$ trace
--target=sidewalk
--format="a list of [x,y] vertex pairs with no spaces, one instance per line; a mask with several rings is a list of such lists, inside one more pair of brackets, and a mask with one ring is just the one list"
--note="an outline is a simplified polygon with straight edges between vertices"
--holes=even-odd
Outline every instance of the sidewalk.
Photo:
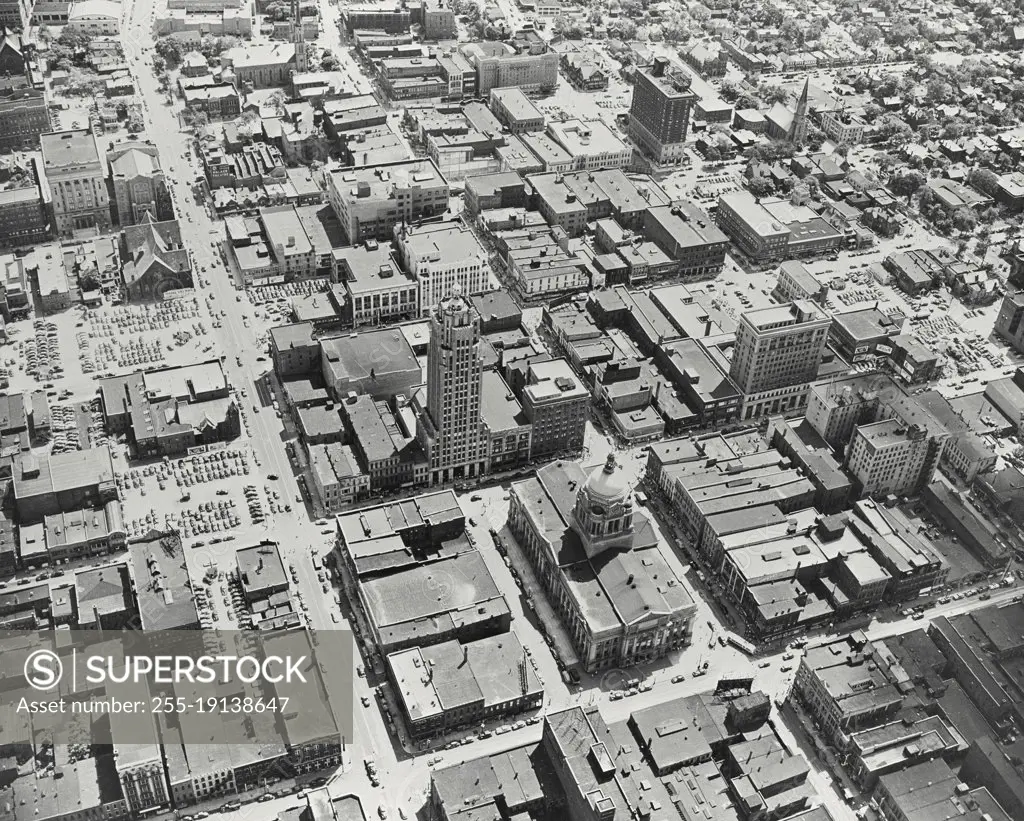
[[534,606],[537,619],[555,646],[555,651],[566,667],[572,667],[580,662],[570,638],[562,626],[561,618],[548,601],[546,592],[536,576],[532,565],[508,529],[506,524],[498,531],[497,536],[514,571],[520,579],[524,591]]

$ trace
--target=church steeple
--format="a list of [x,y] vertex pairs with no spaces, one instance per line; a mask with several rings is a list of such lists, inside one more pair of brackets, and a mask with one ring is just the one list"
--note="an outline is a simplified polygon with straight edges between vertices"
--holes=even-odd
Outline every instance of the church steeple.
[[788,137],[789,141],[797,145],[801,146],[807,141],[807,114],[809,90],[809,77],[805,82],[805,84],[798,101]]
[[308,71],[308,57],[303,25],[301,18],[300,0],[292,0],[291,5],[291,12],[293,28],[292,37],[295,48],[295,66],[296,73],[303,73]]

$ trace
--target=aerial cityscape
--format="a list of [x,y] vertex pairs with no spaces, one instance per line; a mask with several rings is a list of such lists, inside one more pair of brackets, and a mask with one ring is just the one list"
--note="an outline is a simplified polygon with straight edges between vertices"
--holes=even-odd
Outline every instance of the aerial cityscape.
[[[598,0],[0,0],[0,821],[388,821],[1024,821],[1024,2],[881,0]],[[122,716],[134,635],[174,660],[174,679],[142,675],[153,708]],[[229,666],[206,692],[180,671],[207,658],[256,660],[252,678]],[[274,647],[296,652],[296,681],[269,676]],[[112,653],[109,679],[80,678],[79,659]],[[75,697],[106,706],[87,719],[57,717]],[[167,631],[189,631],[195,647],[175,655]]]

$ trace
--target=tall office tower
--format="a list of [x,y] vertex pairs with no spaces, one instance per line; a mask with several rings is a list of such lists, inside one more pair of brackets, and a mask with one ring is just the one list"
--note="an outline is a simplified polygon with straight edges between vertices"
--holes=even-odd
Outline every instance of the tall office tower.
[[480,354],[480,317],[462,293],[461,285],[454,284],[450,296],[443,299],[432,311],[427,370],[427,392],[425,413],[419,414],[418,435],[428,460],[431,485],[480,475],[485,471],[487,452],[481,417],[482,360]]
[[809,79],[806,81],[796,108],[788,137],[790,142],[801,146],[807,141],[808,123],[808,111]]
[[748,419],[768,414],[789,413],[801,410],[806,404],[809,384],[815,379],[827,340],[831,320],[809,301],[801,300],[792,303],[743,313],[737,330],[730,375],[744,395],[743,418]]
[[303,24],[301,18],[300,0],[292,0],[291,9],[293,28],[292,37],[295,48],[295,73],[304,73],[309,70],[308,63],[308,55]]
[[671,66],[668,58],[658,57],[650,68],[637,71],[630,113],[629,136],[647,157],[659,165],[677,165],[685,158],[684,143],[687,135],[690,110],[698,96],[690,89],[691,80],[684,68]]

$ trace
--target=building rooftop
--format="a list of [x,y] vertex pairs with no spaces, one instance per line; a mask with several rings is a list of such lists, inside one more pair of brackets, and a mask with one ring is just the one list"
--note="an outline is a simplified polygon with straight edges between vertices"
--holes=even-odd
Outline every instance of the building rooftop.
[[[83,129],[48,133],[40,135],[40,146],[46,171],[51,172],[68,167],[81,166],[100,163],[100,156],[95,137],[91,131]],[[102,173],[101,169],[97,168],[97,173]]]
[[491,89],[491,100],[498,100],[511,117],[518,121],[536,119],[544,120],[544,115],[530,99],[516,86]]
[[518,639],[512,631],[462,644],[453,640],[425,647],[416,647],[390,654],[387,659],[403,705],[411,718],[416,721],[481,703],[484,709],[495,708],[512,700],[540,692],[543,688]]
[[260,209],[260,217],[266,234],[268,245],[276,256],[281,254],[285,257],[310,254],[313,248],[305,229],[294,206],[286,205]]
[[114,481],[114,472],[109,448],[102,447],[45,456],[24,455],[17,457],[13,473],[15,497],[19,499],[49,493],[61,493],[77,488]]
[[585,121],[576,119],[552,122],[548,126],[549,133],[572,157],[580,157],[615,154],[630,150],[626,143],[601,120]]
[[397,193],[417,188],[429,188],[447,186],[447,181],[430,159],[417,159],[362,168],[346,168],[330,172],[333,183],[342,196],[351,200],[363,199],[382,200],[394,199]]
[[746,225],[750,229],[763,238],[790,234],[789,228],[762,205],[757,200],[752,194],[746,191],[737,191],[721,195],[719,199],[719,207],[725,205],[739,217]]
[[407,229],[399,238],[399,242],[403,249],[403,256],[430,263],[452,264],[453,260],[474,260],[487,258],[487,253],[474,233],[463,225],[449,224],[427,225]]
[[267,541],[247,548],[241,548],[236,551],[236,558],[240,581],[244,591],[251,596],[274,588],[288,585],[288,579],[282,558],[276,543]]
[[199,624],[194,597],[191,592],[191,579],[187,568],[182,542],[177,536],[165,536],[154,539],[132,543],[129,547],[130,560],[143,630],[189,629]]
[[420,365],[407,339],[399,329],[385,329],[365,330],[357,334],[324,338],[321,342],[323,357],[330,363],[336,378],[356,381],[379,378],[387,374],[408,371],[420,371]]
[[439,632],[449,632],[476,619],[483,621],[508,612],[508,606],[479,552],[470,549],[428,564],[420,564],[384,576],[362,580],[361,587],[369,616],[387,643],[418,638],[425,641]]
[[414,278],[403,271],[394,257],[390,244],[370,240],[358,246],[333,249],[332,254],[339,271],[339,276],[354,296],[384,288],[392,289],[404,285],[414,286]]

